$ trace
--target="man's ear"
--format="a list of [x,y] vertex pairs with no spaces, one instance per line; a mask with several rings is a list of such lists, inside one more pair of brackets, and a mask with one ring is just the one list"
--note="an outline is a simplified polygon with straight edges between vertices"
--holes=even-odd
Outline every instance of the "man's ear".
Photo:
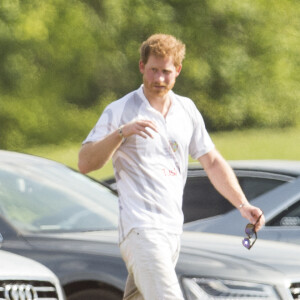
[[177,68],[176,66],[176,77],[179,76],[180,73],[182,68],[182,67],[181,63]]
[[144,74],[145,66],[142,60],[140,60],[139,63],[139,69],[142,74]]

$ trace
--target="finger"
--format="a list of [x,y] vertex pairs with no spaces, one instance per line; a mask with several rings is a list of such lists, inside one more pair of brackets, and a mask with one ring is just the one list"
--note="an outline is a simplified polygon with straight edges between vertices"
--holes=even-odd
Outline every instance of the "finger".
[[147,138],[147,135],[146,135],[140,131],[136,133],[137,135],[145,139]]
[[147,138],[147,134],[148,134],[143,126],[142,126],[138,124],[134,124],[132,127],[132,134],[134,134],[142,137],[143,138]]
[[256,208],[249,206],[251,207],[246,207],[249,209],[245,212],[244,217],[248,219],[251,224],[255,225],[255,228],[258,224],[258,220],[260,215],[261,215]]
[[265,217],[262,215],[258,223],[256,224],[255,229],[257,231],[258,231],[264,226],[265,222]]
[[149,127],[144,127],[140,125],[137,126],[137,132],[138,130],[137,134],[141,135],[140,134],[143,132],[145,135],[142,134],[141,136],[145,137],[149,136],[149,137],[153,138],[153,135],[146,129]]
[[147,135],[153,139],[154,137],[152,133],[148,130],[149,128],[150,127],[146,127],[144,131]]
[[146,127],[148,127],[155,131],[156,132],[158,132],[158,130],[155,124],[151,122],[150,122],[148,126]]
[[144,128],[148,127],[157,132],[158,132],[158,130],[155,124],[156,123],[151,122],[153,121],[147,120],[141,120],[137,123],[140,125],[144,127]]
[[258,221],[259,218],[262,217],[263,213],[260,209],[254,206],[252,206],[251,209],[251,215],[255,221],[255,222]]

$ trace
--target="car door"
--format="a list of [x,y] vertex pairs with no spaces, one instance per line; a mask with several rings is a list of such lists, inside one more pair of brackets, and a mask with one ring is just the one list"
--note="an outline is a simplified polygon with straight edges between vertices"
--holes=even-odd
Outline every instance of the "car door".
[[[183,210],[185,219],[185,223],[227,213],[235,208],[222,196],[218,193],[209,180],[206,173],[203,169],[189,169],[183,197]],[[284,183],[294,180],[294,177],[290,176],[261,171],[249,170],[240,170],[234,169],[235,172],[241,186],[246,196],[249,201],[279,186]]]
[[[258,240],[262,239],[294,243],[300,244],[300,189],[300,177],[291,182],[287,182],[272,190],[263,194],[257,198],[253,199],[251,203],[256,206],[261,208],[264,213],[266,221],[265,225],[258,233]],[[199,220],[185,224],[184,229],[186,231],[199,231],[213,233],[236,235],[242,238],[245,234],[244,230],[248,221],[240,215],[239,209],[232,209],[234,210],[221,215]]]

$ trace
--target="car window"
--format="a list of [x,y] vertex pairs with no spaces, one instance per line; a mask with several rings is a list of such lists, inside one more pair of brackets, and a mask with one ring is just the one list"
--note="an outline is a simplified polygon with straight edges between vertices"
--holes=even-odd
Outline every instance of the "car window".
[[[191,171],[189,173],[184,191],[183,202],[183,210],[185,219],[185,223],[200,219],[214,216],[226,213],[234,208],[224,197],[220,195],[210,182],[205,172],[201,170]],[[255,177],[255,173],[251,172],[240,171],[236,172],[239,182],[246,196],[249,201],[262,194],[273,189],[278,186],[286,182],[287,178],[283,177],[273,176],[269,178],[260,174],[260,177]]]
[[118,219],[118,208],[117,197],[108,189],[102,186],[85,176],[65,167],[53,166],[26,165],[19,167],[8,164],[0,168],[0,213],[7,219],[17,228],[21,230],[24,229],[31,231],[75,231],[102,230],[116,228]]
[[251,171],[235,171],[238,178],[240,184],[247,198],[247,199],[251,200],[277,187],[286,182],[295,179],[289,176],[283,175]]
[[183,200],[183,204],[184,222],[188,222],[208,217],[217,215],[222,214],[232,209],[232,205],[222,196],[218,193],[211,183],[207,177],[189,177],[186,183],[184,191]]
[[293,205],[289,207],[281,213],[266,224],[266,226],[278,226],[285,227],[296,226],[300,226],[300,199],[298,202]]

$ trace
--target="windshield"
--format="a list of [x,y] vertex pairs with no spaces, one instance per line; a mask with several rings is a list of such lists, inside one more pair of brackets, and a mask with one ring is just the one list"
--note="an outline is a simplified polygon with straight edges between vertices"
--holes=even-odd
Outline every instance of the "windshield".
[[40,232],[42,231],[57,232],[103,230],[116,229],[118,220],[118,199],[110,190],[89,178],[62,165],[56,164],[25,164],[1,163],[0,170],[0,214],[4,216],[13,226],[22,231]]

